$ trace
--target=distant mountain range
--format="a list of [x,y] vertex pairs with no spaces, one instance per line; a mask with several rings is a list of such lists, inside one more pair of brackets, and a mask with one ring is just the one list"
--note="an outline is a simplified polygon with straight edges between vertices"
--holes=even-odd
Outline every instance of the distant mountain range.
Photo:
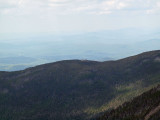
[[[93,32],[89,32],[70,34],[60,33],[62,34],[50,34],[44,33],[35,35],[29,34],[0,34],[0,71],[10,71],[23,70],[26,68],[31,67],[42,64],[64,60],[78,59],[82,60],[86,59],[87,60],[99,61],[116,60],[135,55],[146,51],[159,50],[160,48],[160,30],[147,30],[135,29],[108,30]],[[14,59],[12,62],[12,58]]]
[[94,118],[101,115],[106,111],[111,110],[117,107],[127,101],[160,84],[160,51],[158,50],[156,51],[147,52],[134,56],[133,56],[118,60],[101,62],[85,60],[67,60],[46,64],[41,65],[20,71],[10,72],[0,72],[0,119],[5,120],[85,120],[89,119]]
[[[53,46],[53,52],[55,48],[56,49],[57,53],[52,54],[53,53],[46,53],[46,55],[39,56],[35,56],[31,55],[30,57],[21,55],[14,55],[14,54],[10,56],[0,57],[0,70],[3,71],[10,71],[23,70],[26,68],[42,64],[59,61],[62,60],[70,60],[75,59],[88,60],[101,61],[105,61],[112,60],[121,59],[128,56],[135,55],[139,53],[144,52],[148,50],[156,50],[160,49],[159,43],[160,45],[160,40],[158,39],[152,39],[154,40],[150,40],[136,43],[132,44],[115,44],[111,45],[103,44],[97,44],[96,48],[95,45],[90,48],[83,49],[85,50],[83,52],[77,53],[72,53],[72,51],[74,51],[75,48],[74,47],[73,50],[68,50],[71,52],[69,53],[63,53],[65,54],[58,53],[59,52],[58,48],[57,48],[59,45],[56,47]],[[81,48],[79,47],[83,46],[83,44],[79,46],[77,45],[72,45],[77,47],[76,48],[76,49],[80,51]],[[34,54],[36,50],[32,50],[34,51],[30,54]],[[69,49],[73,49],[72,48],[71,46]],[[101,48],[97,48],[100,46],[101,46]],[[84,43],[85,47],[86,46],[85,44],[87,43]],[[104,51],[108,51],[109,52],[104,52]],[[28,52],[27,55],[30,55]],[[47,50],[47,46],[43,46],[46,47]],[[2,53],[6,53],[4,52],[2,51]],[[38,49],[41,48],[40,46]],[[64,50],[61,51],[65,51],[65,48]],[[52,47],[52,46],[53,45],[49,46]],[[35,47],[33,46],[32,46],[33,48]],[[16,47],[15,49],[19,46]],[[28,51],[30,50],[25,50]]]

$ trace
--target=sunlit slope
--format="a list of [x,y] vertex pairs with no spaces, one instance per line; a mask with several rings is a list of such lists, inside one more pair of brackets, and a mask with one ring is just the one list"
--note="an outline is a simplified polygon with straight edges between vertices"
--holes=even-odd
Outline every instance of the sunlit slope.
[[97,120],[159,120],[160,118],[160,103],[159,105],[160,97],[160,86],[158,86],[146,92],[139,96],[128,102],[126,102],[122,105],[115,109],[109,111],[105,113],[99,117],[95,118]]

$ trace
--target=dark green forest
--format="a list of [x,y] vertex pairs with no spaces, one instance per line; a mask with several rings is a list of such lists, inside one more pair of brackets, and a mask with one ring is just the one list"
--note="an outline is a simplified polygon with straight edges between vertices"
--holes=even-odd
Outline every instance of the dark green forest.
[[[126,102],[122,105],[121,105],[117,108],[109,111],[105,113],[105,114],[101,116],[94,120],[159,120],[160,118],[160,85],[158,85],[158,86],[146,92],[139,96],[128,102]],[[148,113],[154,113],[152,114],[148,115],[150,114]],[[156,110],[157,108],[157,112]],[[155,114],[154,112],[155,110]],[[150,117],[147,117],[148,116]]]
[[[85,60],[68,60],[51,63],[38,66],[26,69],[21,71],[11,72],[0,72],[0,120],[88,120],[92,118],[96,118],[105,112],[109,110],[114,111],[114,107],[115,108],[127,101],[130,100],[148,90],[160,83],[160,51],[151,51],[134,56],[115,61],[109,61],[101,62]],[[121,107],[124,109],[128,109],[132,107],[132,103],[129,108]],[[142,113],[143,115],[146,113]]]

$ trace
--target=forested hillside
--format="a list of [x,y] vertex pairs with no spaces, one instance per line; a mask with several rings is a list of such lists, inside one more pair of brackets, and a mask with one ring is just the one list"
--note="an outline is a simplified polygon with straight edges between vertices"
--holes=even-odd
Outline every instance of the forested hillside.
[[150,90],[135,98],[131,101],[130,102],[126,102],[122,105],[120,106],[116,109],[111,110],[107,112],[103,115],[102,116],[97,118],[96,120],[159,120],[160,118],[160,85],[159,86]]
[[89,119],[100,114],[109,109],[115,108],[126,101],[130,100],[134,97],[139,95],[160,83],[160,51],[151,51],[134,56],[119,60],[115,61],[101,62],[82,60],[69,60],[46,64],[31,68],[22,71],[10,72],[0,72],[0,119],[5,120],[72,120],[82,120]]

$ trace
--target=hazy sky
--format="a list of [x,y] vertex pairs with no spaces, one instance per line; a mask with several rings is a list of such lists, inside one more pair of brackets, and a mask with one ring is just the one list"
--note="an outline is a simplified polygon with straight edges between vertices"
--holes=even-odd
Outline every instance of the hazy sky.
[[147,29],[154,28],[152,29],[160,28],[160,0],[0,0],[0,33],[16,33],[25,32],[29,33],[42,32],[52,32],[50,33],[58,32],[93,31],[103,30],[110,29],[133,28],[142,28]]

